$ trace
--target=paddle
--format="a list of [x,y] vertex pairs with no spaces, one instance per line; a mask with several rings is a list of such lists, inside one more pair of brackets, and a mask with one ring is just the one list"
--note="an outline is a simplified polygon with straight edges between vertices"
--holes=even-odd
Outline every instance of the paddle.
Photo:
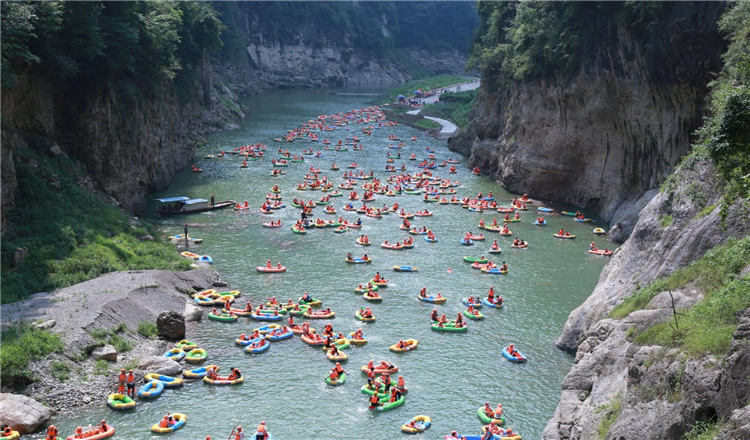
[[233,429],[228,438],[228,440],[232,438],[232,436],[236,435],[235,434],[235,429]]

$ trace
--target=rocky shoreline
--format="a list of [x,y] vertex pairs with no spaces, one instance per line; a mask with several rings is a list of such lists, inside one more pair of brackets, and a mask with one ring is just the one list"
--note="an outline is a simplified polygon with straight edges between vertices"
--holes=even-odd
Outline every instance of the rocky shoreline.
[[[184,272],[153,270],[113,272],[51,293],[37,293],[25,300],[3,306],[2,328],[22,322],[28,322],[60,336],[65,344],[64,352],[51,354],[46,358],[28,365],[37,380],[26,388],[23,394],[40,402],[54,412],[68,411],[92,404],[103,404],[109,394],[116,392],[119,368],[135,369],[140,377],[137,386],[144,382],[142,373],[179,374],[182,370],[182,365],[161,356],[165,350],[185,336],[185,324],[200,320],[203,312],[193,305],[190,294],[210,288],[226,288],[226,283],[220,281],[218,273],[212,268],[200,268]],[[159,322],[159,336],[150,338],[138,332],[140,322],[156,323],[166,319],[166,323]],[[116,335],[131,349],[118,351],[110,344],[112,335]],[[60,379],[60,366],[64,364],[66,378]],[[4,388],[3,393],[11,391]]]

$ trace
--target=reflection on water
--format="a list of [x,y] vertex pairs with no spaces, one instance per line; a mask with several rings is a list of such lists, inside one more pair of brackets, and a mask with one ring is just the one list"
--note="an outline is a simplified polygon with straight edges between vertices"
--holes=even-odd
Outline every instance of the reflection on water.
[[[296,338],[274,344],[267,353],[250,357],[233,345],[235,337],[260,325],[245,318],[234,324],[206,321],[188,326],[188,337],[209,351],[210,363],[241,367],[247,379],[238,387],[212,387],[199,382],[189,383],[153,401],[141,401],[133,413],[116,413],[101,405],[55,418],[65,436],[76,427],[105,417],[117,427],[117,438],[144,439],[152,436],[148,428],[168,411],[188,413],[187,426],[170,436],[179,439],[223,438],[238,424],[250,432],[263,419],[277,439],[389,439],[401,435],[399,426],[418,413],[432,416],[433,427],[417,438],[440,438],[454,429],[466,434],[477,434],[481,425],[474,413],[486,401],[504,403],[514,428],[530,439],[539,438],[557,403],[562,379],[573,360],[553,346],[569,312],[592,291],[605,260],[586,254],[592,228],[605,223],[579,224],[566,217],[550,216],[546,228],[534,227],[535,211],[521,214],[524,221],[510,225],[513,234],[530,242],[528,250],[511,250],[510,238],[497,236],[504,253],[496,258],[511,265],[508,276],[483,275],[460,260],[462,256],[486,254],[489,241],[468,248],[458,244],[464,230],[475,231],[480,216],[489,221],[494,213],[482,215],[453,206],[422,203],[420,196],[378,197],[374,205],[397,201],[410,212],[429,207],[436,215],[413,221],[416,226],[424,225],[436,231],[440,243],[430,245],[417,236],[415,249],[399,251],[381,250],[378,243],[403,239],[406,234],[397,228],[401,221],[395,214],[378,219],[362,218],[373,245],[365,250],[375,260],[371,265],[349,265],[344,262],[346,252],[362,253],[365,249],[355,244],[357,233],[335,234],[330,230],[312,230],[305,236],[291,234],[288,228],[300,214],[291,206],[272,217],[284,220],[285,228],[264,230],[259,224],[270,219],[257,211],[263,196],[276,182],[282,187],[285,204],[295,197],[320,199],[322,193],[293,190],[311,164],[326,171],[333,160],[342,166],[354,161],[383,179],[389,132],[405,139],[419,135],[401,154],[425,157],[424,146],[434,146],[438,162],[457,155],[447,150],[444,142],[427,138],[416,130],[404,126],[375,131],[371,137],[362,136],[358,128],[322,133],[319,138],[339,139],[358,133],[367,151],[327,152],[322,160],[307,156],[304,164],[290,164],[285,177],[270,178],[270,159],[279,145],[297,154],[304,147],[323,148],[319,142],[276,143],[273,139],[315,116],[366,106],[370,97],[331,94],[325,90],[288,90],[263,94],[244,101],[251,111],[239,130],[208,135],[209,144],[198,151],[195,161],[205,173],[180,172],[169,189],[152,197],[180,195],[251,201],[251,212],[219,211],[179,217],[152,218],[163,233],[181,233],[181,222],[192,223],[191,234],[206,240],[198,252],[211,255],[224,279],[255,303],[271,296],[297,299],[306,290],[337,312],[333,330],[347,333],[363,326],[369,344],[348,350],[350,378],[344,386],[328,387],[322,382],[331,365],[319,348],[309,347]],[[505,310],[483,310],[485,321],[471,322],[468,334],[432,333],[428,322],[432,307],[415,299],[422,286],[450,298],[447,304],[436,309],[454,317],[462,308],[460,299],[471,294],[484,294],[492,284],[506,300]],[[387,359],[397,363],[409,389],[405,405],[388,413],[371,413],[359,389],[365,378],[357,369],[371,359]],[[470,175],[462,157],[458,175],[448,176],[462,183],[457,196],[491,192],[506,205],[512,196],[488,178]],[[268,144],[267,159],[240,170],[237,156],[207,160],[203,156],[257,141]],[[369,304],[352,291],[356,285],[371,278],[377,270],[391,279],[381,304]],[[526,364],[511,364],[501,357],[500,348],[511,341],[530,358]],[[269,259],[281,262],[290,269],[283,275],[258,275],[253,268]],[[389,353],[388,346],[407,337],[421,340],[417,351],[404,354]],[[378,322],[365,325],[354,318],[355,310],[366,304],[374,309]],[[550,234],[562,227],[580,236],[577,240],[555,240]],[[420,266],[419,273],[395,273],[389,268],[396,263]],[[344,201],[341,197],[333,203],[343,217],[354,221],[358,215],[341,211]],[[326,172],[338,184],[342,172]],[[409,172],[417,171],[416,162],[406,160]],[[312,321],[312,326],[319,329],[328,321]],[[448,177],[446,168],[438,168],[436,174]]]

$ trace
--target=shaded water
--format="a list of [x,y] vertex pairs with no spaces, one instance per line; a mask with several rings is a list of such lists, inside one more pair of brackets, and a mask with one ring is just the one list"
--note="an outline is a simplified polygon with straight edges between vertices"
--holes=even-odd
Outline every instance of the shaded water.
[[[394,214],[377,219],[360,216],[374,245],[364,249],[354,243],[359,233],[334,234],[331,229],[314,229],[304,236],[291,234],[289,227],[300,215],[290,204],[293,197],[320,199],[322,192],[293,189],[312,164],[339,184],[342,171],[328,171],[333,160],[342,168],[354,161],[383,180],[391,174],[384,171],[389,132],[406,140],[415,134],[420,138],[401,152],[405,159],[413,152],[425,158],[425,145],[434,146],[438,163],[450,157],[462,160],[458,175],[449,175],[444,167],[433,173],[462,182],[457,197],[493,192],[499,203],[507,206],[512,196],[487,177],[471,176],[464,159],[447,150],[444,141],[433,140],[406,126],[376,130],[371,137],[362,136],[357,125],[349,131],[324,132],[319,137],[335,141],[356,133],[362,138],[366,151],[326,152],[323,159],[306,156],[305,163],[291,163],[284,177],[270,177],[270,161],[279,145],[295,153],[310,146],[322,150],[322,144],[304,141],[277,143],[273,139],[317,116],[366,106],[371,97],[329,94],[327,90],[291,90],[266,93],[244,101],[253,112],[241,123],[241,130],[211,134],[208,145],[199,149],[195,162],[206,171],[200,175],[183,169],[169,189],[152,198],[176,195],[251,201],[252,211],[225,210],[178,217],[152,218],[163,233],[182,233],[182,222],[191,223],[191,235],[205,239],[196,252],[211,255],[224,280],[254,304],[269,297],[298,299],[305,290],[335,310],[334,331],[347,333],[363,326],[368,345],[348,350],[350,375],[344,387],[327,387],[322,380],[333,365],[318,348],[309,347],[297,338],[273,344],[268,352],[251,357],[232,344],[240,333],[263,325],[243,317],[234,325],[209,321],[189,325],[187,337],[209,351],[209,364],[240,367],[247,380],[239,387],[212,387],[196,381],[152,401],[142,401],[132,413],[117,413],[101,405],[54,419],[65,436],[77,426],[106,417],[118,430],[117,438],[142,439],[152,436],[148,427],[167,411],[188,413],[188,424],[170,437],[195,440],[210,435],[222,440],[239,423],[249,432],[263,419],[277,439],[387,439],[403,436],[399,427],[417,413],[432,416],[433,427],[416,438],[437,439],[455,429],[464,434],[478,434],[481,425],[474,413],[484,402],[503,403],[515,429],[528,439],[539,438],[559,399],[561,380],[571,367],[572,358],[553,347],[569,312],[581,303],[591,291],[606,260],[586,253],[593,226],[607,227],[601,220],[588,225],[572,221],[570,217],[548,216],[548,227],[534,227],[535,211],[522,212],[522,222],[509,225],[514,235],[530,242],[529,250],[510,249],[512,238],[484,232],[489,239],[497,237],[503,251],[495,260],[508,262],[511,272],[505,276],[485,275],[461,261],[461,256],[486,254],[490,240],[467,248],[458,243],[464,231],[475,231],[479,218],[502,217],[502,213],[471,213],[457,205],[424,204],[419,196],[377,197],[373,207],[396,201],[410,213],[426,207],[435,212],[433,217],[412,220],[414,225],[433,228],[440,242],[432,245],[415,236],[415,249],[399,251],[380,249],[380,242],[402,240],[407,234],[397,228],[402,221]],[[491,285],[505,298],[504,310],[483,309],[486,319],[470,323],[467,335],[431,332],[428,316],[433,307],[415,298],[422,286],[449,298],[447,305],[436,307],[451,318],[464,308],[459,301],[470,294],[485,295]],[[356,370],[371,359],[396,362],[409,390],[405,405],[390,412],[371,413],[360,389],[365,377]],[[268,144],[267,158],[241,170],[237,156],[207,160],[203,156],[257,141]],[[355,286],[370,279],[377,270],[391,280],[381,304],[370,304],[352,291]],[[281,186],[287,208],[270,217],[257,212],[262,199],[274,183]],[[530,360],[524,364],[511,364],[499,355],[501,348],[512,341]],[[269,259],[283,262],[289,272],[279,275],[259,275],[253,268]],[[417,351],[402,354],[388,352],[389,345],[410,337],[422,341]],[[347,251],[359,255],[366,251],[374,260],[370,265],[350,265],[343,262]],[[359,306],[372,306],[378,322],[365,324],[353,318]],[[340,214],[330,217],[316,207],[316,217],[356,219],[359,215],[342,211],[343,197],[332,202]],[[562,227],[579,236],[577,240],[555,240],[550,234]],[[394,273],[391,268],[395,263],[419,266],[419,273]],[[266,229],[259,224],[272,218],[284,220],[284,228]],[[416,162],[406,160],[409,172],[417,172]],[[320,330],[327,321],[311,321],[311,326]]]

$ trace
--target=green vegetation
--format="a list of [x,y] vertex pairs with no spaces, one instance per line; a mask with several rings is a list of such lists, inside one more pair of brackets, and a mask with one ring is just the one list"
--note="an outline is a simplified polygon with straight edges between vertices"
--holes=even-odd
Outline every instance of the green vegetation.
[[426,130],[430,130],[438,128],[442,127],[441,126],[440,124],[434,121],[424,118],[422,118],[411,124],[417,127],[422,128]]
[[711,440],[715,438],[723,428],[723,424],[719,424],[714,421],[699,421],[694,424],[691,430],[682,436],[681,440]]
[[719,27],[729,41],[729,46],[723,57],[725,63],[721,76],[709,85],[712,89],[709,101],[711,114],[700,131],[701,143],[707,146],[712,159],[715,161],[720,173],[727,183],[721,205],[721,215],[725,219],[730,206],[739,200],[745,204],[750,196],[750,38],[750,2],[733,2],[719,23]]
[[64,344],[59,336],[36,328],[28,324],[22,324],[2,331],[2,345],[0,345],[0,378],[4,386],[15,388],[22,388],[34,381],[34,377],[28,366],[29,362],[41,360],[53,352],[62,352]]
[[118,334],[112,334],[108,340],[108,344],[112,345],[118,353],[126,352],[133,349],[133,344]]
[[[81,282],[111,271],[142,269],[187,270],[190,262],[180,257],[171,244],[159,241],[140,241],[138,237],[147,234],[158,236],[148,226],[142,227],[130,226],[128,217],[98,196],[81,187],[80,182],[84,181],[84,174],[73,161],[63,155],[51,158],[30,148],[14,150],[18,183],[15,209],[7,213],[8,228],[2,240],[2,276],[3,282],[2,303],[14,302],[36,292],[53,290]],[[18,267],[11,268],[12,255],[15,250],[24,247],[28,249],[28,255]],[[45,143],[40,139],[40,151]]]
[[138,333],[147,338],[152,339],[156,337],[158,333],[158,328],[156,324],[152,322],[148,321],[140,321],[138,328]]
[[662,228],[666,228],[672,224],[673,220],[673,216],[671,215],[665,215],[661,217],[659,221]]
[[469,125],[468,116],[473,107],[476,100],[477,90],[463,92],[449,93],[441,96],[440,101],[434,104],[429,104],[425,105],[421,113],[427,115],[447,119],[452,121],[461,128],[465,129]]
[[712,205],[707,206],[698,214],[698,218],[702,218],[710,214],[716,209],[716,205],[714,204]]
[[659,279],[649,286],[636,292],[618,305],[610,312],[609,316],[616,319],[622,319],[634,311],[644,309],[653,297],[663,291],[676,290],[693,282],[699,289],[708,294],[722,289],[733,281],[743,268],[750,264],[750,236],[739,240],[731,240],[707,252],[703,257],[684,268],[674,272],[668,277]]
[[[440,75],[407,82],[395,88],[390,91],[391,101],[396,101],[397,96],[401,95],[408,96],[413,96],[413,92],[416,90],[420,90],[425,91],[471,81],[471,78],[455,75]],[[388,102],[388,100],[384,100],[381,102]]]
[[597,430],[598,436],[601,440],[605,439],[611,427],[620,415],[622,403],[622,398],[618,393],[609,404],[598,407],[594,410],[597,413],[605,412],[600,422],[600,424]]
[[[478,68],[492,91],[506,79],[533,79],[548,75],[567,77],[578,71],[587,56],[595,56],[595,49],[611,42],[617,25],[640,32],[659,31],[671,8],[668,2],[488,2],[478,2],[479,26],[474,38],[468,68]],[[669,48],[653,44],[648,49],[654,54]]]
[[95,365],[94,368],[94,374],[97,375],[106,375],[110,373],[110,367],[108,362],[104,360],[98,360]]
[[61,362],[53,362],[51,365],[52,376],[56,379],[60,381],[64,381],[68,379],[70,370],[69,364],[65,362]]
[[140,93],[140,87],[155,90],[163,80],[175,80],[185,86],[207,51],[220,50],[222,43],[219,37],[224,28],[213,8],[205,2],[41,2],[22,1],[18,2],[2,2],[2,87],[12,87],[18,80],[17,71],[29,67],[48,74],[54,79],[78,80],[74,85],[85,86],[87,81],[117,76],[117,80],[110,83],[130,93]]

